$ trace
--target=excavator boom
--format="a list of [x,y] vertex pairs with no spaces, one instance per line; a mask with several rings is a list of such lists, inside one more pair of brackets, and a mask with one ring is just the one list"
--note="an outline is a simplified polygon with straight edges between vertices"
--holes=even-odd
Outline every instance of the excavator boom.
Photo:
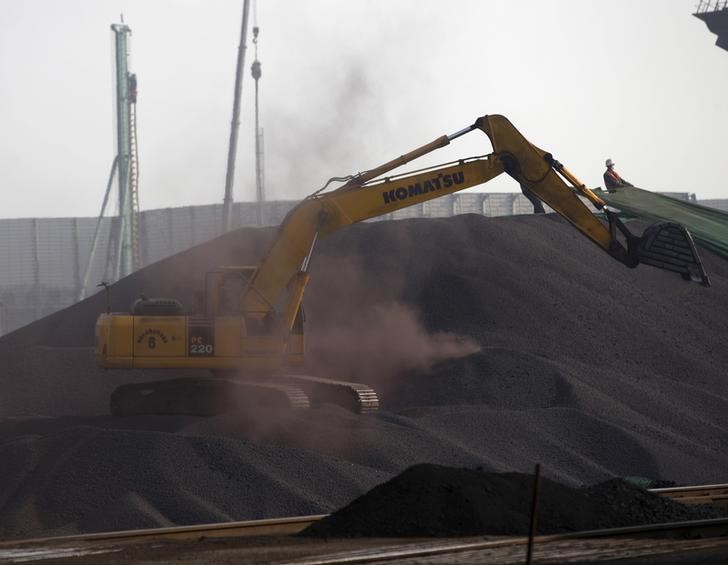
[[243,309],[248,312],[266,313],[285,290],[310,253],[317,238],[326,236],[348,225],[482,184],[504,172],[503,163],[497,158],[485,157],[468,160],[411,175],[388,178],[367,184],[348,184],[331,192],[315,194],[307,198],[289,212],[279,228],[277,236],[266,257],[257,271],[250,288],[243,298]]

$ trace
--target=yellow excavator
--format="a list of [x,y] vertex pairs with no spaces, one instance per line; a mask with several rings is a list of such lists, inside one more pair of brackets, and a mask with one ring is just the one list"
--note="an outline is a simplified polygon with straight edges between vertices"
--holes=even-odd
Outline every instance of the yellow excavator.
[[[648,227],[641,236],[633,235],[598,195],[590,190],[550,154],[530,143],[503,115],[486,115],[454,134],[444,136],[373,169],[344,178],[335,178],[294,207],[282,222],[266,256],[258,266],[224,266],[206,274],[203,311],[186,314],[178,301],[171,299],[138,299],[129,313],[101,313],[96,324],[96,360],[99,367],[133,369],[207,369],[214,373],[208,377],[181,377],[148,383],[123,384],[111,396],[111,412],[116,415],[150,414],[187,414],[210,415],[233,410],[261,407],[305,408],[327,402],[338,404],[360,414],[378,409],[377,393],[367,385],[294,373],[304,365],[303,294],[309,279],[309,266],[317,240],[345,226],[488,182],[505,171],[610,256],[631,268],[643,263],[679,274],[685,280],[710,285],[689,231],[682,224],[660,223]],[[409,173],[385,176],[388,172],[431,152],[476,129],[489,136],[494,152],[484,156],[464,159]],[[606,214],[606,223],[593,214],[582,198]],[[345,183],[334,190],[325,190],[333,180]]]

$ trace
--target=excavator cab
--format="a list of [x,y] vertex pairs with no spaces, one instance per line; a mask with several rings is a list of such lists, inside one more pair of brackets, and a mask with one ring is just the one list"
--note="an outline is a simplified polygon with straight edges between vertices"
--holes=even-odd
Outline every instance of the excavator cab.
[[207,273],[205,281],[204,308],[205,316],[211,319],[220,316],[240,315],[243,313],[240,298],[244,293],[258,268],[247,266],[223,266]]

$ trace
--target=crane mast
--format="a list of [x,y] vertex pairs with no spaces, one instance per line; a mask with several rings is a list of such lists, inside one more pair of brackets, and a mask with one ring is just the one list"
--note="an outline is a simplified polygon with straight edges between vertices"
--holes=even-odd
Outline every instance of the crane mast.
[[242,18],[240,39],[236,69],[236,77],[234,91],[233,113],[231,121],[231,127],[228,151],[223,212],[223,232],[227,232],[231,227],[231,220],[233,197],[233,189],[239,125],[240,105],[240,100],[242,89],[242,79],[246,47],[247,28],[248,24],[249,0],[244,0]]
[[136,125],[137,76],[129,72],[129,37],[132,31],[123,21],[122,16],[122,23],[110,25],[115,37],[116,127],[116,154],[114,158],[107,188],[86,267],[82,287],[79,292],[80,299],[85,296],[95,251],[97,246],[101,219],[105,211],[114,176],[118,182],[118,218],[114,226],[110,243],[114,245],[107,258],[106,278],[120,279],[139,269],[141,264],[139,221],[138,168]]
[[258,41],[259,27],[254,24],[253,31],[253,42],[255,49],[255,59],[251,67],[251,71],[255,84],[255,144],[256,166],[256,190],[257,212],[257,222],[258,226],[263,226],[263,202],[265,202],[264,171],[263,138],[263,131],[260,126],[259,109],[259,80],[261,77],[261,64],[258,58]]

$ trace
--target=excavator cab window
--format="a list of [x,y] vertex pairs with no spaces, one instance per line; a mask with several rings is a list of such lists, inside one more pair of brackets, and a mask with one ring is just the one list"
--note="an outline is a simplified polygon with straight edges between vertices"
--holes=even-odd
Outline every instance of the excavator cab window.
[[298,311],[291,330],[293,334],[297,334],[302,335],[304,331],[305,314],[302,305]]
[[246,282],[241,277],[233,275],[224,277],[222,286],[220,292],[220,301],[218,307],[218,315],[241,315],[241,309],[240,298],[246,286]]
[[251,278],[255,271],[255,267],[222,267],[208,273],[206,277],[205,312],[208,317],[242,315],[241,298],[250,283]]

